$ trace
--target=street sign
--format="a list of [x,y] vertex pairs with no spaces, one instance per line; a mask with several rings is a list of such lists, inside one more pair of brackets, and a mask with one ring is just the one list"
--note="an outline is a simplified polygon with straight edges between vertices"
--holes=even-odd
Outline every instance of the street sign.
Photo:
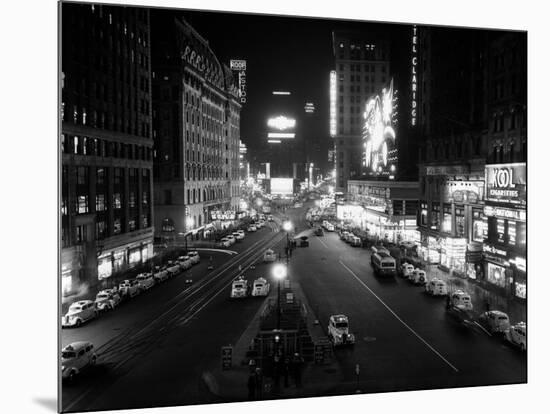
[[231,346],[223,346],[221,350],[222,368],[222,370],[227,370],[231,368],[232,366],[232,355],[233,347]]

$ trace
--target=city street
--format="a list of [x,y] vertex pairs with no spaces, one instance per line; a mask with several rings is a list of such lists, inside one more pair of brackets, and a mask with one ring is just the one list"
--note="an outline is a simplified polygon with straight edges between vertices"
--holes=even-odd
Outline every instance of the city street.
[[[249,233],[245,239],[228,249],[240,252],[233,256],[218,254],[216,268],[208,272],[208,252],[201,252],[202,259],[201,264],[175,277],[130,300],[114,310],[76,329],[64,329],[61,335],[62,347],[77,340],[88,340],[95,344],[98,357],[98,364],[81,375],[74,384],[63,384],[63,407],[65,411],[92,410],[185,404],[216,401],[203,385],[209,366],[219,364],[220,346],[235,342],[261,304],[261,299],[251,299],[238,302],[229,300],[230,282],[236,276],[240,265],[249,280],[262,276],[262,264],[252,270],[246,270],[249,265],[257,262],[265,250],[284,237],[274,222],[255,233]],[[193,283],[190,287],[184,281],[192,271]]]
[[[289,266],[289,280],[300,283],[310,305],[325,330],[329,315],[343,313],[349,317],[351,329],[358,339],[354,347],[334,351],[345,380],[336,384],[327,372],[326,382],[334,384],[328,394],[347,394],[357,392],[374,392],[526,382],[526,356],[480,330],[470,331],[454,324],[445,314],[444,299],[428,296],[418,287],[399,277],[382,279],[373,275],[367,249],[354,248],[340,240],[337,233],[326,232],[324,237],[310,236],[310,247],[294,249]],[[98,347],[98,365],[87,372],[74,384],[64,385],[64,406],[67,411],[160,406],[217,402],[222,400],[211,392],[218,386],[211,373],[220,363],[220,347],[235,343],[264,301],[258,297],[239,301],[229,300],[230,282],[237,275],[240,264],[248,280],[263,276],[268,280],[267,267],[258,259],[267,247],[279,243],[276,249],[282,249],[285,236],[274,223],[269,227],[248,235],[244,241],[233,246],[239,255],[226,257],[225,262],[208,273],[204,256],[200,266],[192,269],[194,282],[190,288],[184,284],[186,276],[180,275],[78,329],[65,329],[62,333],[62,345],[78,340],[90,340]],[[312,233],[304,219],[304,209],[288,209],[286,214],[302,235]],[[251,263],[258,263],[254,269],[246,269]],[[359,364],[359,379],[355,372]]]
[[[525,355],[495,338],[489,337],[482,331],[470,331],[454,324],[445,314],[445,298],[432,297],[424,293],[424,288],[412,285],[408,280],[398,277],[385,279],[374,276],[370,264],[370,254],[367,249],[352,247],[339,239],[337,233],[326,232],[324,237],[310,236],[310,248],[297,249],[292,256],[289,272],[290,279],[298,281],[302,287],[321,324],[326,327],[329,315],[343,313],[349,317],[351,331],[356,335],[357,341],[354,348],[335,351],[345,376],[345,382],[334,388],[333,394],[349,394],[356,390],[356,363],[360,366],[359,389],[363,392],[373,392],[526,382],[527,378]],[[298,219],[296,211],[289,214],[292,221]]]

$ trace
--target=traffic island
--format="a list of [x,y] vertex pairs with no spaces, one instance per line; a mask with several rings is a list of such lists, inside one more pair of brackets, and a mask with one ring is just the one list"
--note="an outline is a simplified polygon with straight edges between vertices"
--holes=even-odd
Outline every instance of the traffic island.
[[[308,303],[299,285],[293,282],[292,287],[288,279],[281,288],[280,295],[273,289],[235,345],[221,347],[221,361],[212,372],[212,380],[207,385],[211,393],[226,401],[236,401],[319,396],[326,395],[340,384],[343,378],[340,366],[334,358],[331,344]],[[279,296],[280,302],[276,303]]]

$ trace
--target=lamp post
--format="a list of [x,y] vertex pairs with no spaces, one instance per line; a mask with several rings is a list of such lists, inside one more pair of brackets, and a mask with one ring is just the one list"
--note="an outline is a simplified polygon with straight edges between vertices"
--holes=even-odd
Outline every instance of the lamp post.
[[278,283],[277,287],[278,291],[277,296],[277,330],[281,329],[280,328],[280,317],[281,313],[280,302],[280,281],[286,277],[287,273],[287,266],[279,263],[274,266],[272,270],[273,275]]
[[286,233],[286,238],[287,242],[286,247],[287,247],[286,252],[287,253],[286,256],[287,265],[288,265],[290,250],[289,232],[290,232],[292,228],[292,223],[288,220],[283,223],[283,229]]
[[185,240],[185,252],[187,255],[188,247],[188,238],[187,236],[188,230],[194,226],[194,219],[191,217],[187,217],[186,220],[186,231],[184,236]]

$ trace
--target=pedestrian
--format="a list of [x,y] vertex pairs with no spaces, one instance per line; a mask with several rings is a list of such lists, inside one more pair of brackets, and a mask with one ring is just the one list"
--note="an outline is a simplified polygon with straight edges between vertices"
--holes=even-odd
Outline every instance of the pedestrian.
[[299,353],[295,353],[292,362],[292,367],[294,379],[297,388],[301,388],[302,384],[301,383],[301,378],[302,372],[301,374],[303,360]]
[[255,374],[256,392],[256,397],[258,398],[262,398],[263,384],[263,376],[261,370],[261,368],[257,367],[256,370]]
[[284,358],[283,372],[284,378],[284,386],[287,387],[289,386],[289,379],[290,363],[290,359],[288,355]]
[[280,385],[280,357],[278,353],[277,352],[274,356],[273,363],[273,376],[275,388],[278,390]]
[[256,375],[253,373],[249,375],[247,386],[248,390],[248,398],[249,400],[253,400],[255,399],[256,389],[257,388],[256,381]]

